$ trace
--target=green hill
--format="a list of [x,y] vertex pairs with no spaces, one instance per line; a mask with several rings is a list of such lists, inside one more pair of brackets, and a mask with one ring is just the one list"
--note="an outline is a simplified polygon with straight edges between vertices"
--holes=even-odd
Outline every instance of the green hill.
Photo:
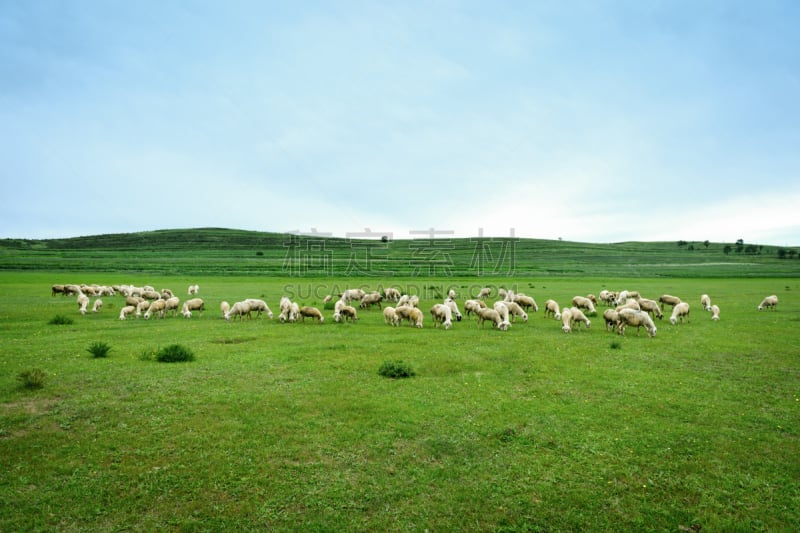
[[798,249],[740,243],[680,242],[631,242],[600,244],[553,240],[497,238],[411,239],[389,241],[336,238],[215,228],[198,228],[87,236],[46,240],[0,239],[0,270],[103,271],[191,275],[254,275],[312,277],[342,276],[365,277],[469,277],[476,276],[511,277],[585,276],[592,277],[724,277],[800,276]]

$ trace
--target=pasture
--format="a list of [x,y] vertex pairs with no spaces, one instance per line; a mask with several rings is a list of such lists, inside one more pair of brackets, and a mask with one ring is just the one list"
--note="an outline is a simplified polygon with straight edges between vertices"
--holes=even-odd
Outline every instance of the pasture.
[[[501,531],[669,531],[796,530],[800,521],[800,366],[798,340],[800,282],[795,278],[493,278],[314,278],[106,273],[81,271],[2,272],[0,307],[0,531],[154,530]],[[452,287],[463,312],[464,299],[484,286],[506,286],[535,297],[540,307],[550,297],[565,306],[573,296],[613,289],[632,288],[651,298],[675,293],[693,306],[689,322],[673,326],[664,318],[654,339],[630,329],[624,338],[605,330],[598,315],[589,330],[563,334],[559,322],[534,313],[505,332],[479,327],[466,318],[448,331],[433,329],[427,309]],[[285,324],[264,318],[226,323],[219,314],[219,302],[262,297],[276,314],[281,295],[321,308],[324,294],[346,287],[397,286],[421,296],[425,328],[384,326],[380,309],[360,310],[358,323],[335,324],[328,309],[325,323]],[[132,283],[171,288],[184,300],[189,283],[197,283],[208,308],[203,317],[118,321],[122,297],[105,297],[102,312],[80,316],[73,298],[49,295],[51,283]],[[146,356],[173,342],[190,347],[197,359],[187,363],[158,363]],[[413,378],[392,380],[377,374],[386,360],[403,360],[417,372]],[[47,373],[42,389],[23,389],[16,375],[34,367]],[[698,303],[704,292],[721,308],[721,320],[713,323]],[[112,346],[108,358],[94,359],[86,349],[99,340]],[[760,299],[775,292],[781,300],[776,311],[756,311]],[[73,318],[73,324],[48,324],[56,314]]]

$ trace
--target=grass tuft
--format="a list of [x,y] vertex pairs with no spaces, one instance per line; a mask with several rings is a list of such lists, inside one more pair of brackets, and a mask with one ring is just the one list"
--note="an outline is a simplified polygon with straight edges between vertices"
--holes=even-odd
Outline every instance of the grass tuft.
[[107,357],[111,349],[110,345],[102,341],[98,341],[91,344],[86,350],[95,358],[103,358]]
[[394,379],[411,377],[417,375],[411,366],[401,360],[389,360],[383,362],[379,369],[378,374],[382,376]]
[[39,389],[43,387],[46,379],[46,374],[43,370],[36,368],[27,370],[21,372],[17,375],[17,379],[21,382],[23,388],[32,390],[35,389]]
[[58,315],[54,316],[47,324],[54,325],[70,325],[74,323],[73,319],[64,315]]
[[194,354],[191,350],[180,344],[171,344],[157,351],[155,356],[157,361],[162,362],[182,362],[193,361],[195,358]]

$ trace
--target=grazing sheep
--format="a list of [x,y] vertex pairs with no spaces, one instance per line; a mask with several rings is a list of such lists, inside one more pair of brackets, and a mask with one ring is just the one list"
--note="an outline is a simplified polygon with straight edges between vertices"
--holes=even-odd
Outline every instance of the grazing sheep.
[[528,315],[520,305],[516,302],[504,302],[508,308],[512,318],[512,321],[515,321],[517,317],[521,317],[524,322],[528,322]]
[[[284,322],[288,321],[292,306],[292,302],[289,298],[284,296],[280,298],[279,305],[279,311],[280,309],[279,318],[280,322]],[[345,304],[344,300],[340,300]]]
[[700,303],[704,310],[706,311],[710,311],[711,309],[711,300],[708,294],[702,294],[700,299]]
[[95,301],[92,308],[92,312],[95,313],[99,312],[103,305],[103,301],[99,298],[95,300]]
[[551,315],[552,315],[555,320],[559,320],[562,316],[557,302],[549,298],[545,303],[544,317],[546,318]]
[[448,299],[455,300],[457,296],[455,291],[452,289],[451,288],[448,292]]
[[204,301],[200,298],[193,298],[185,301],[182,307],[181,313],[184,317],[189,318],[192,316],[192,311],[199,310],[201,317],[204,310]]
[[714,321],[718,321],[720,317],[719,316],[720,310],[718,306],[716,305],[712,305],[711,308],[712,315],[711,319]]
[[127,296],[125,300],[125,304],[128,305],[132,306],[136,306],[143,300],[141,297],[133,296]]
[[591,325],[591,322],[582,311],[582,310],[576,307],[570,308],[570,309],[572,317],[571,326],[572,324],[573,328],[576,323],[578,324],[578,329],[580,329],[580,323],[585,323],[586,329],[590,329]]
[[170,289],[164,288],[161,291],[161,298],[166,300],[170,298],[174,297],[174,294]]
[[689,304],[685,302],[681,302],[673,307],[672,315],[670,319],[670,323],[674,325],[680,320],[681,323],[688,321],[690,310]]
[[604,319],[607,331],[613,331],[619,324],[620,320],[618,312],[613,309],[606,309],[603,314]]
[[682,300],[675,296],[665,294],[660,296],[658,300],[661,306],[663,312],[665,305],[669,305],[673,307],[682,302]]
[[640,298],[638,301],[639,306],[641,310],[652,314],[653,318],[657,317],[658,319],[662,319],[663,315],[661,309],[656,301],[644,298]]
[[502,319],[499,314],[495,309],[486,307],[487,308],[480,308],[477,312],[477,323],[482,329],[484,326],[484,322],[489,321],[494,329],[496,326],[499,330],[502,323]]
[[562,329],[563,333],[571,333],[572,329],[572,310],[568,307],[563,309],[561,313]]
[[222,314],[224,318],[229,311],[230,309],[230,304],[226,301],[222,301],[220,304],[220,309],[222,313]]
[[136,316],[138,317],[142,316],[142,314],[148,310],[151,304],[148,300],[146,300],[142,299],[138,305],[137,303],[136,310]]
[[618,333],[624,336],[626,326],[633,326],[637,327],[637,335],[638,337],[640,327],[644,326],[648,332],[649,337],[656,337],[656,328],[654,323],[649,314],[643,311],[629,308],[625,308],[618,312],[619,321],[618,328]]
[[398,302],[401,296],[400,292],[397,288],[389,287],[384,289],[384,298],[391,301]]
[[772,295],[765,297],[759,305],[758,310],[760,311],[764,309],[775,309],[778,303],[778,297],[775,295]]
[[166,301],[162,299],[159,299],[152,301],[144,315],[144,319],[148,319],[156,313],[158,314],[158,318],[164,318],[164,313],[166,305]]
[[409,302],[410,298],[410,296],[405,294],[400,296],[396,303],[396,307],[409,306],[410,306]]
[[306,317],[316,318],[320,324],[324,322],[324,318],[320,310],[315,307],[308,306],[304,306],[299,308],[299,314],[303,322]]
[[492,291],[491,288],[485,287],[481,289],[480,290],[477,297],[477,298],[482,300],[487,298],[490,297]]
[[394,307],[388,306],[383,309],[384,323],[394,326],[399,326],[401,321]]
[[353,322],[358,320],[356,309],[353,307],[348,305],[344,305],[341,309],[340,313],[346,323],[348,318]]
[[572,300],[572,304],[574,308],[583,309],[590,313],[595,313],[596,311],[593,302],[588,298],[580,296],[575,296]]
[[78,295],[82,292],[80,286],[73,284],[66,284],[68,285],[64,285],[64,290],[63,294],[66,296]]
[[524,309],[526,310],[533,309],[534,312],[538,312],[538,306],[536,302],[533,297],[520,293],[519,293],[514,297],[514,301]]
[[174,317],[177,313],[180,305],[180,298],[173,296],[164,300],[165,302],[164,310],[164,314],[171,312]]
[[53,284],[51,288],[51,296],[57,296],[55,295],[60,294],[64,295],[65,293],[65,288],[63,284]]
[[466,300],[464,306],[468,318],[473,313],[477,314],[478,310],[487,306],[482,300],[468,299],[470,300]]
[[452,328],[452,310],[447,304],[434,304],[430,310],[432,317],[434,328],[437,328],[440,322],[446,330]]
[[87,307],[90,301],[89,297],[82,292],[79,292],[76,300],[78,305],[79,311],[82,315],[85,315],[87,311]]
[[412,306],[413,307],[418,307],[419,305],[419,296],[415,295],[411,295],[408,299],[408,305]]
[[587,297],[593,303],[595,307],[598,305],[598,301],[597,297],[593,294],[588,294]]
[[618,295],[614,292],[610,291],[604,289],[600,291],[599,296],[600,301],[604,303],[607,306],[612,306],[617,299]]
[[344,302],[348,304],[354,300],[361,300],[365,294],[364,290],[356,288],[357,289],[348,289],[342,294],[341,298]]
[[323,304],[326,304],[333,300],[333,296],[331,295],[326,295],[323,299]]
[[189,295],[197,295],[199,292],[199,285],[195,284],[196,285],[189,285],[188,289],[187,291]]
[[299,316],[300,310],[300,306],[296,302],[292,302],[291,305],[289,315],[289,322],[292,323],[296,322],[296,321]]
[[462,321],[462,315],[455,300],[449,297],[444,301],[444,305],[447,305],[450,309],[453,317],[455,317],[456,321]]
[[498,301],[494,303],[493,308],[498,314],[501,318],[501,323],[499,324],[499,328],[504,331],[508,329],[511,325],[509,320],[510,312],[504,301]]
[[615,310],[618,312],[624,309],[628,309],[641,310],[641,307],[638,301],[633,299],[627,299],[624,303],[616,307]]
[[379,309],[383,307],[381,303],[383,297],[380,293],[376,292],[372,292],[363,296],[360,301],[360,308],[364,309],[369,308],[373,305],[378,305]]
[[409,316],[408,321],[412,324],[417,328],[422,328],[423,324],[424,314],[420,309],[416,307],[412,307]]
[[249,298],[244,300],[244,301],[250,305],[250,312],[257,312],[256,318],[260,318],[263,311],[271,321],[274,315],[264,300],[258,299]]
[[121,307],[119,318],[121,320],[126,320],[128,316],[136,311],[136,307],[131,305],[129,305],[122,308]]
[[225,313],[225,317],[226,321],[230,321],[230,317],[237,317],[241,320],[246,316],[249,320],[251,317],[251,309],[250,305],[245,301],[234,302],[229,311]]
[[152,300],[157,300],[161,298],[161,295],[157,292],[153,290],[145,290],[141,292],[141,297],[147,300],[154,301]]

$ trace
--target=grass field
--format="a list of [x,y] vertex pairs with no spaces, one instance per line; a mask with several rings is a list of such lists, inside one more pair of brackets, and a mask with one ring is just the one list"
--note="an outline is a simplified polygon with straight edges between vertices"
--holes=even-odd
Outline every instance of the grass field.
[[[674,277],[497,276],[493,277],[339,277],[224,275],[173,275],[92,268],[94,259],[86,257],[75,271],[22,268],[0,272],[0,531],[192,531],[247,530],[350,531],[796,531],[800,522],[800,371],[798,340],[800,278],[791,269],[770,277],[694,277],[692,268]],[[656,338],[630,331],[624,338],[604,330],[601,317],[594,317],[591,330],[563,335],[560,323],[536,313],[504,332],[480,328],[466,319],[447,331],[432,328],[427,310],[450,287],[459,292],[459,303],[485,285],[510,287],[535,297],[540,306],[550,297],[565,305],[574,295],[628,287],[651,297],[666,293],[678,295],[693,305],[689,323],[674,325],[660,320]],[[285,324],[264,319],[227,323],[218,314],[219,301],[263,297],[276,313],[280,295],[322,308],[321,297],[345,286],[376,287],[387,283],[421,295],[425,328],[384,326],[379,309],[361,311],[357,324],[335,324],[328,309],[325,324]],[[171,288],[184,299],[187,285],[197,283],[210,309],[202,317],[118,321],[122,297],[105,297],[102,312],[80,316],[73,298],[49,295],[51,283],[149,284]],[[189,347],[197,358],[191,363],[158,363],[150,356],[173,342]],[[391,380],[377,374],[386,360],[403,360],[417,372],[414,378]],[[21,387],[20,372],[39,368],[47,375],[42,389]],[[721,307],[721,320],[714,323],[698,304],[703,292]],[[756,311],[760,299],[775,292],[781,300],[776,311]],[[87,349],[98,341],[112,346],[108,358],[93,358]],[[57,314],[73,319],[73,324],[48,324]]]

